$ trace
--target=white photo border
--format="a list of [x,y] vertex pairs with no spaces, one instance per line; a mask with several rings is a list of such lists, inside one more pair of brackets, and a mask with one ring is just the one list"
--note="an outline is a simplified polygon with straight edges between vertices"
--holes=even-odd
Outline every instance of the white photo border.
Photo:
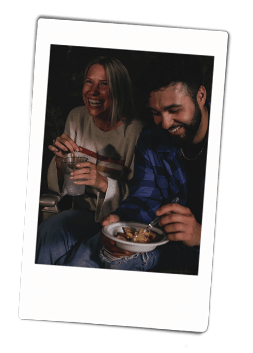
[[[204,332],[208,326],[216,210],[221,132],[228,34],[222,31],[183,29],[137,25],[50,19],[38,19],[38,25],[35,58],[33,95],[26,208],[19,313],[20,319],[28,319],[86,323],[187,331]],[[36,242],[42,157],[47,93],[50,44],[145,51],[205,55],[214,56],[214,64],[212,90],[212,102],[209,132],[208,150],[204,202],[200,259],[198,276],[192,276],[169,274],[110,270],[100,269],[39,265],[34,263]]]

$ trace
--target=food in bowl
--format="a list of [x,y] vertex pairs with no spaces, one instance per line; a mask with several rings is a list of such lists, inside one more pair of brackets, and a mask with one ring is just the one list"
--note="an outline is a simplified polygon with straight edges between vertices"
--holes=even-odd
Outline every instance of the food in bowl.
[[142,228],[137,231],[134,229],[127,227],[123,227],[123,232],[118,232],[116,236],[117,239],[138,243],[151,243],[156,242],[161,240],[161,235],[158,234],[145,228]]

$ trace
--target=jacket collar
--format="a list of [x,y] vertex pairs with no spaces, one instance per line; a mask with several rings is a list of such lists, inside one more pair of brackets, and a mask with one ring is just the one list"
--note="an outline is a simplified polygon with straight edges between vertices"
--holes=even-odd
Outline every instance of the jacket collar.
[[154,134],[156,138],[156,141],[154,149],[156,152],[167,153],[170,155],[168,157],[174,158],[175,155],[182,155],[182,153],[180,149],[172,145],[169,138],[168,134],[160,127],[156,125],[153,129],[153,133],[152,136]]

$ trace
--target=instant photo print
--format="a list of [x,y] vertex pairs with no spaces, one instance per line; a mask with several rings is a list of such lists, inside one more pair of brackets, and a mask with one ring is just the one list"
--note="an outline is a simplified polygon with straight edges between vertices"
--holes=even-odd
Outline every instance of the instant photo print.
[[[24,319],[125,326],[129,327],[184,331],[203,332],[208,329],[212,276],[212,267],[215,232],[216,202],[217,198],[221,134],[228,34],[222,31],[202,30],[81,21],[45,19],[38,20],[34,67],[34,75],[26,207],[19,312],[19,318]],[[197,57],[203,68],[204,80],[210,109],[205,183],[198,271],[194,273],[181,271],[137,271],[75,266],[66,266],[36,263],[35,258],[38,226],[49,218],[73,206],[71,196],[62,197],[51,191],[47,182],[49,165],[54,155],[47,147],[62,133],[69,113],[72,109],[83,105],[82,92],[85,67],[89,61],[98,56],[113,57],[121,61],[127,69],[132,82],[134,103],[137,113],[143,121],[154,122],[143,96],[143,79],[151,64],[160,58],[165,59],[174,55]],[[49,196],[53,193],[53,201]],[[61,203],[59,208],[57,202]]]

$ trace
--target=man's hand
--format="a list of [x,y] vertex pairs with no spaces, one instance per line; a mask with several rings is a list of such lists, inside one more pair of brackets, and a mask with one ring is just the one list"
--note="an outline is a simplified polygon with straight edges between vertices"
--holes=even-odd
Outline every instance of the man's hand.
[[171,204],[165,205],[159,208],[156,213],[160,217],[159,225],[164,228],[164,230],[167,234],[169,240],[174,241],[181,241],[188,246],[193,246],[200,245],[201,231],[201,226],[196,220],[189,208],[182,206],[178,204],[173,203]]
[[[101,241],[102,243],[109,252],[114,256],[119,258],[125,256],[129,256],[133,254],[132,252],[129,252],[119,248],[119,247],[116,246],[116,242],[111,239],[110,239],[103,234],[103,231],[101,231]],[[104,226],[120,221],[120,220],[119,216],[111,214],[112,215],[106,216],[108,217],[103,218],[102,222],[102,226]]]

